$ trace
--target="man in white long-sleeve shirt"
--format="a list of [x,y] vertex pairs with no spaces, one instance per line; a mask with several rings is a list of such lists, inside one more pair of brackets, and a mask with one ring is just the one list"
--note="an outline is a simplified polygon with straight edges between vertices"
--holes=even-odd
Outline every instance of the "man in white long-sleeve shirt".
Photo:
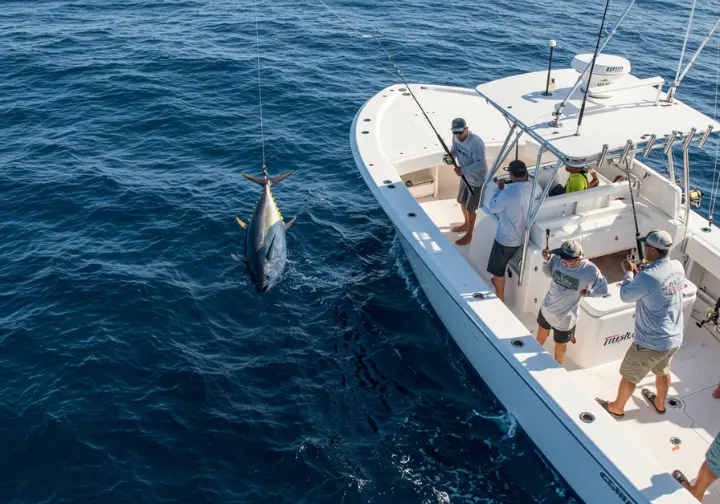
[[519,160],[514,160],[509,165],[508,169],[512,183],[506,185],[503,180],[497,180],[497,188],[488,205],[488,210],[498,216],[498,226],[495,239],[490,254],[487,269],[493,276],[492,282],[496,290],[497,297],[504,302],[504,293],[505,273],[508,262],[523,243],[532,187],[532,183],[528,181],[528,172],[525,163]]
[[667,258],[672,245],[672,237],[665,230],[654,230],[641,239],[644,243],[645,258],[650,262],[638,273],[636,266],[628,261],[623,261],[622,266],[626,273],[620,289],[620,297],[623,302],[636,302],[635,334],[633,343],[629,348],[620,367],[621,378],[616,400],[611,402],[596,399],[614,418],[623,418],[624,409],[637,384],[651,371],[656,375],[657,395],[646,389],[641,390],[643,397],[660,415],[665,413],[665,400],[671,381],[669,367],[673,356],[682,343],[684,326],[682,307],[682,294],[685,284],[685,273],[681,262]]

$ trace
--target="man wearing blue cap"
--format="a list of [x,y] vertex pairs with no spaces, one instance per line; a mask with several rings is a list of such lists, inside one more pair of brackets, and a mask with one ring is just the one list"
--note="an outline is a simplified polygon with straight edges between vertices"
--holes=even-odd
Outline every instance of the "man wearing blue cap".
[[463,224],[453,227],[452,232],[463,232],[467,233],[456,241],[456,245],[468,245],[472,239],[477,209],[479,205],[482,186],[487,176],[488,171],[484,143],[479,136],[469,131],[466,121],[462,118],[456,118],[452,122],[453,139],[452,143],[451,154],[456,160],[460,168],[455,170],[458,176],[463,175],[472,188],[472,193],[462,180],[460,184],[457,201],[460,205],[464,218]]
[[567,343],[573,340],[577,321],[579,316],[579,305],[582,296],[595,297],[608,294],[608,282],[596,265],[583,257],[582,247],[577,241],[567,240],[559,249],[543,251],[544,262],[542,270],[548,276],[552,278],[551,286],[541,306],[537,319],[538,325],[537,340],[543,346],[552,328],[555,346],[554,354],[558,363],[562,364],[567,348]]
[[645,258],[650,262],[639,271],[634,264],[626,260],[622,264],[625,275],[620,291],[621,301],[628,303],[636,302],[635,333],[633,343],[629,348],[620,366],[621,379],[615,401],[597,400],[614,418],[624,417],[624,409],[637,384],[651,371],[656,375],[657,394],[643,388],[642,394],[646,401],[660,414],[665,414],[665,400],[671,381],[670,362],[683,341],[684,323],[682,309],[682,294],[685,284],[685,274],[682,262],[668,258],[672,243],[671,235],[663,230],[653,230],[640,240],[644,243]]

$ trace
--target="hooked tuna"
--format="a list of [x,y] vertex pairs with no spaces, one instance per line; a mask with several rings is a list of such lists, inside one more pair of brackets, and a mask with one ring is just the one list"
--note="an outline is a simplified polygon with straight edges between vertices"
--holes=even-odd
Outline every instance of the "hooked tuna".
[[248,224],[236,217],[237,222],[246,230],[245,242],[245,259],[255,284],[260,291],[266,291],[277,282],[285,267],[286,261],[286,232],[295,221],[296,217],[287,223],[284,222],[271,191],[271,185],[278,183],[292,174],[292,172],[268,179],[266,171],[263,178],[257,177],[242,173],[245,178],[263,186],[263,190]]

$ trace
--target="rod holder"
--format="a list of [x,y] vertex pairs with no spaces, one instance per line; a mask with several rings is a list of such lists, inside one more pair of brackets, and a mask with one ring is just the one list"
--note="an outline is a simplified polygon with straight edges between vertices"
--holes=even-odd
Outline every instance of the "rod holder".
[[550,96],[553,94],[549,90],[549,88],[551,77],[552,61],[554,48],[555,48],[557,44],[555,40],[549,40],[549,45],[550,49],[548,70],[547,74],[546,87],[545,91],[541,94],[544,96]]
[[620,160],[619,160],[621,164],[625,162],[632,146],[632,140],[628,139],[621,155]]
[[600,168],[600,167],[604,162],[608,152],[609,146],[608,144],[604,144],[601,152],[597,162],[597,167]]
[[666,156],[671,149],[679,132],[677,131],[673,131],[666,142],[664,147],[663,148],[663,152]]
[[709,125],[705,131],[698,144],[698,148],[702,148],[707,140],[713,129],[713,125]]
[[683,148],[683,151],[687,151],[688,148],[693,139],[696,132],[696,128],[691,128],[687,135],[687,138],[684,140],[682,148]]
[[645,147],[643,151],[643,157],[647,157],[649,154],[656,140],[656,135],[652,134]]

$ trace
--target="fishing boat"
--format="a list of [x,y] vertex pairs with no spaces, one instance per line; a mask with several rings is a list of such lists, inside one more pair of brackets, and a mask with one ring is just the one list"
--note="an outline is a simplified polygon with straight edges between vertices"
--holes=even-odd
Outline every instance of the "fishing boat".
[[[720,334],[713,322],[697,327],[720,296],[720,229],[695,211],[702,192],[691,185],[691,154],[720,129],[720,123],[676,98],[680,77],[667,84],[662,77],[640,79],[632,74],[629,60],[596,49],[595,54],[576,55],[570,68],[543,69],[480,84],[475,89],[403,82],[385,88],[362,105],[353,122],[350,137],[352,152],[361,176],[393,224],[412,269],[430,304],[470,363],[568,484],[588,503],[687,503],[698,502],[671,475],[677,468],[693,480],[714,437],[720,432],[720,401],[710,396],[720,380]],[[672,381],[664,415],[659,415],[640,395],[642,387],[655,387],[652,373],[639,383],[622,420],[613,419],[595,400],[596,396],[614,400],[620,378],[619,363],[633,340],[635,304],[620,301],[621,260],[637,252],[635,216],[640,233],[662,228],[673,236],[672,258],[682,261],[687,279],[683,287],[684,341],[671,365]],[[536,341],[537,314],[551,280],[540,272],[547,238],[552,249],[569,239],[576,240],[609,281],[609,295],[581,300],[576,344],[570,344],[562,366]],[[496,178],[507,176],[503,169],[512,158],[526,163],[534,191],[523,244],[507,266],[504,304],[496,297],[486,266],[499,220],[488,209]],[[471,130],[484,140],[489,168],[470,246],[457,246],[453,226],[464,221],[456,197],[460,179],[442,158],[451,139],[450,123],[456,116],[465,118]],[[600,185],[583,191],[547,197],[551,186],[567,181],[565,166],[594,168]],[[720,502],[720,487],[708,490],[703,503]],[[665,170],[652,169],[649,159],[664,159]],[[581,127],[580,111],[587,99]]]

